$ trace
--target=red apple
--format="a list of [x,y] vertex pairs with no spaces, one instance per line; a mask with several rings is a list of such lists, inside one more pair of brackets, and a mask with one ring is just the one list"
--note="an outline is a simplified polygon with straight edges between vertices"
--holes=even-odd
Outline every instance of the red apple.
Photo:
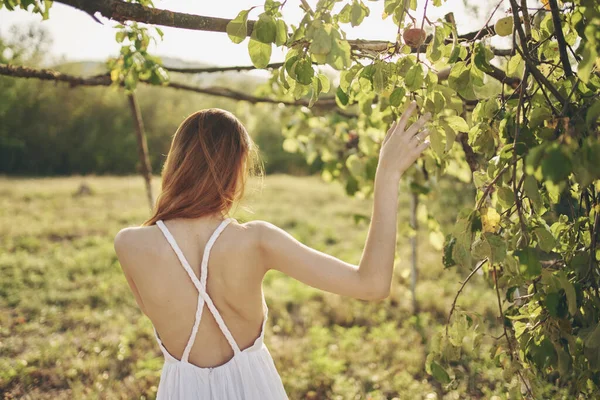
[[422,29],[416,28],[412,28],[404,30],[403,35],[404,42],[412,48],[417,48],[422,45],[425,41],[427,36],[426,32]]

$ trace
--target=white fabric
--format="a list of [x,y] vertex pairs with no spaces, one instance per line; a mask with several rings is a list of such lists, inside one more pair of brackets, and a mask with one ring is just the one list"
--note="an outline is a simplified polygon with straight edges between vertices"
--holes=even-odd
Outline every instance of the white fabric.
[[[157,221],[157,225],[173,249],[182,265],[191,279],[199,294],[194,324],[187,344],[180,360],[171,355],[163,345],[155,328],[156,338],[165,358],[157,394],[157,400],[190,400],[195,399],[234,400],[279,400],[288,398],[271,356],[264,342],[264,332],[269,312],[263,295],[264,318],[260,335],[250,347],[241,351],[214,304],[206,291],[206,286],[208,271],[208,261],[211,248],[220,234],[233,219],[228,217],[218,226],[209,239],[205,247],[200,270],[200,279],[199,281],[175,240],[163,221]],[[223,365],[211,368],[202,368],[189,363],[188,358],[196,336],[205,304],[207,306],[234,352],[233,357]]]

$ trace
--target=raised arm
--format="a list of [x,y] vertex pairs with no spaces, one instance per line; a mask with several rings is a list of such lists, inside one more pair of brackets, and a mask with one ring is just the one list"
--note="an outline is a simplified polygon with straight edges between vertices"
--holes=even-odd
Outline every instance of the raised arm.
[[278,270],[298,280],[316,288],[342,295],[368,300],[384,299],[389,294],[393,270],[397,229],[397,209],[399,180],[405,170],[409,168],[419,156],[429,145],[429,141],[424,140],[428,132],[422,129],[431,115],[426,115],[407,128],[407,121],[416,108],[416,104],[412,103],[398,121],[390,127],[383,142],[375,179],[373,210],[366,242],[359,265],[353,265],[302,244],[286,232],[271,224],[262,222],[255,223],[259,236],[262,261],[266,268]]

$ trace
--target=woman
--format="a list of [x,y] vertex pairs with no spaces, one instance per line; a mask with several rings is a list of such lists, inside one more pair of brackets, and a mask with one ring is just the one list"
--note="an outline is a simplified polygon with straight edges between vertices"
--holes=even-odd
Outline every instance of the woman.
[[242,196],[248,170],[254,159],[254,144],[243,126],[231,113],[217,109],[202,110],[188,117],[176,131],[163,171],[162,190],[152,216],[142,227],[122,229],[115,238],[115,249],[130,287],[140,308],[153,324],[157,340],[165,358],[158,391],[158,399],[262,399],[287,399],[282,383],[263,339],[268,310],[264,298],[261,285],[265,272],[275,269],[309,285],[330,292],[367,300],[379,300],[388,296],[393,271],[396,237],[398,188],[400,176],[430,144],[423,139],[429,134],[423,127],[430,116],[426,115],[407,128],[407,122],[417,105],[412,103],[400,119],[392,125],[383,141],[375,180],[373,213],[363,254],[359,265],[353,265],[303,245],[286,232],[267,222],[253,221],[241,224],[228,216],[233,204]]

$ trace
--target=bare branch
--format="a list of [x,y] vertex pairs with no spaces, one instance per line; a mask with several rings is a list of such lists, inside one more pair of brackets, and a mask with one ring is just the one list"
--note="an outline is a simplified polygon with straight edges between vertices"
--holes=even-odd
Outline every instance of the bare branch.
[[518,11],[519,7],[515,0],[510,0],[513,15],[514,25],[521,43],[521,51],[517,45],[515,45],[515,49],[524,60],[529,71],[539,84],[542,84],[547,87],[550,92],[558,99],[561,104],[565,104],[565,100],[561,93],[557,89],[539,70],[533,61],[531,60],[528,48],[527,38],[522,26],[519,22],[520,18]]
[[566,48],[566,41],[562,29],[561,19],[560,15],[560,11],[556,0],[549,0],[549,5],[550,5],[555,35],[558,42],[559,52],[560,58],[565,72],[565,76],[568,77],[573,76],[572,69],[569,60]]
[[135,127],[136,138],[138,146],[138,156],[141,168],[141,174],[145,180],[147,198],[150,210],[152,211],[154,207],[154,198],[152,192],[152,169],[148,152],[147,137],[145,131],[142,115],[134,93],[132,92],[127,94],[129,104]]
[[[0,64],[0,75],[24,78],[34,78],[42,80],[63,82],[68,83],[71,87],[82,86],[110,86],[112,82],[108,74],[99,75],[88,77],[74,76],[47,69],[38,69],[14,65]],[[198,87],[176,82],[168,82],[164,86],[208,95],[229,98],[234,100],[251,102],[252,104],[261,103],[281,104],[289,106],[308,106],[308,100],[302,99],[292,101],[253,96],[245,93],[222,87]],[[329,109],[347,117],[353,117],[355,115],[338,108],[334,98],[329,97],[319,99],[313,106],[313,109]],[[141,81],[148,85],[150,83]]]
[[[92,15],[99,13],[106,18],[120,22],[133,21],[157,25],[186,29],[219,32],[226,32],[226,27],[230,20],[225,18],[209,17],[184,13],[144,6],[138,3],[128,2],[121,0],[56,0],[56,2],[68,5]],[[255,21],[248,21],[248,35],[250,35]]]
[[[217,67],[209,67],[187,68],[178,68],[176,67],[162,66],[170,72],[199,74],[200,73],[213,73],[222,72],[237,71],[235,72],[254,70],[257,68],[253,66],[239,66]],[[279,68],[285,64],[283,63],[271,63],[266,66],[265,69],[274,69]]]
[[479,262],[476,266],[469,274],[462,284],[455,296],[451,306],[447,320],[446,327],[446,334],[448,334],[448,330],[451,319],[452,316],[456,307],[457,301],[461,293],[466,285],[475,274],[488,260],[488,258],[486,258]]
[[65,82],[69,83],[72,87],[77,86],[108,86],[112,83],[109,75],[105,74],[88,77],[73,76],[56,71],[47,69],[37,69],[21,66],[6,64],[0,64],[0,75],[25,78],[36,78],[42,80]]
[[485,25],[476,34],[473,38],[473,40],[476,40],[484,31],[490,32],[490,26],[489,24],[494,15],[500,6],[504,1],[505,0],[500,0],[496,6],[491,13]]
[[478,170],[479,165],[476,154],[473,149],[468,142],[468,134],[464,133],[465,132],[461,132],[457,135],[456,139],[460,144],[465,154],[465,158],[470,169],[472,173]]

